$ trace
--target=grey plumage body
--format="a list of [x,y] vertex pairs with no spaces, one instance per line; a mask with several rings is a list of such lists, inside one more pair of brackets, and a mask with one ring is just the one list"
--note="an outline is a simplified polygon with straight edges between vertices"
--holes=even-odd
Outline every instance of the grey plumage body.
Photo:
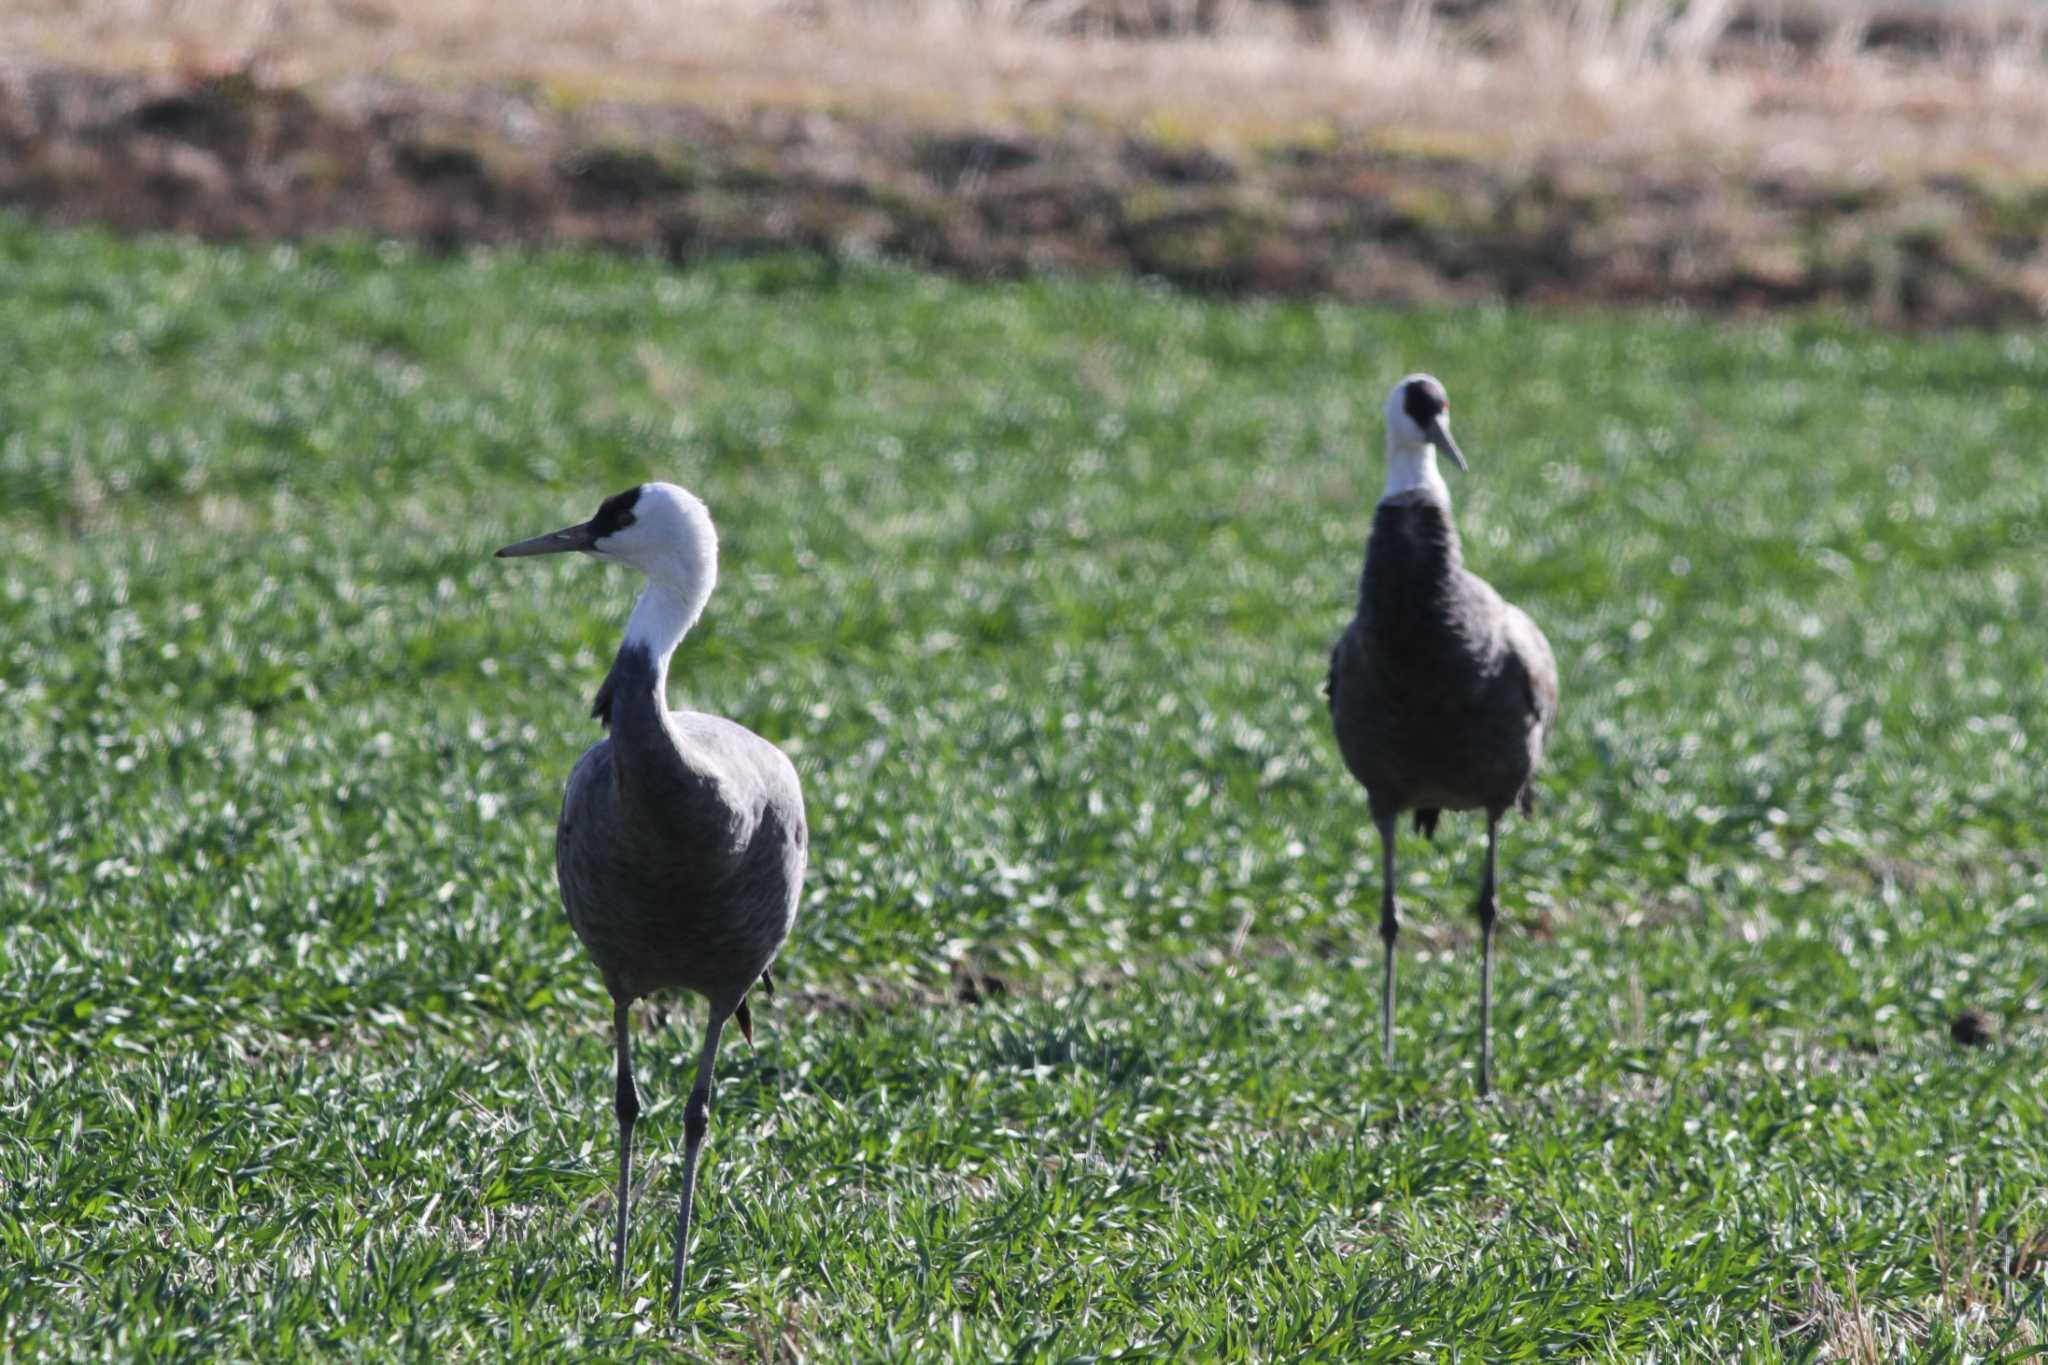
[[1487,820],[1486,858],[1476,912],[1482,931],[1478,1090],[1487,1093],[1491,1075],[1491,978],[1499,820],[1510,807],[1531,810],[1533,781],[1558,714],[1558,672],[1549,645],[1530,617],[1465,568],[1446,490],[1435,469],[1434,449],[1441,447],[1462,467],[1464,459],[1448,435],[1448,399],[1429,376],[1410,376],[1388,398],[1390,490],[1376,508],[1360,581],[1356,613],[1331,652],[1326,688],[1332,725],[1348,770],[1364,786],[1381,845],[1382,1033],[1384,1057],[1391,1060],[1396,935],[1395,842],[1399,815],[1412,811],[1418,828],[1433,837],[1441,811],[1484,810]]
[[557,871],[565,910],[615,999],[631,1000],[677,986],[706,997],[715,1012],[731,1015],[780,950],[794,922],[806,860],[807,832],[800,785],[789,759],[772,744],[734,722],[701,712],[665,711],[654,693],[654,668],[645,651],[630,645],[623,649],[606,687],[611,735],[585,751],[569,777],[557,832]]
[[1328,695],[1334,730],[1348,768],[1365,789],[1375,812],[1528,808],[1530,790],[1558,704],[1557,671],[1548,643],[1529,617],[1463,566],[1460,542],[1448,507],[1418,490],[1382,502],[1376,510],[1354,618],[1332,650]]
[[613,1002],[619,1147],[614,1262],[622,1292],[630,1205],[633,1134],[641,1108],[631,1066],[630,1006],[658,989],[681,988],[703,996],[710,1005],[693,1087],[684,1110],[685,1156],[671,1284],[671,1302],[680,1303],[700,1150],[708,1129],[719,1040],[729,1018],[752,1040],[747,994],[767,972],[795,923],[809,842],[800,783],[789,758],[767,740],[720,716],[667,709],[668,660],[702,611],[716,581],[717,534],[701,501],[673,484],[649,483],[607,499],[590,521],[504,548],[500,557],[576,552],[637,567],[649,578],[592,712],[612,733],[583,753],[569,776],[557,829],[556,872],[567,917],[600,971]]

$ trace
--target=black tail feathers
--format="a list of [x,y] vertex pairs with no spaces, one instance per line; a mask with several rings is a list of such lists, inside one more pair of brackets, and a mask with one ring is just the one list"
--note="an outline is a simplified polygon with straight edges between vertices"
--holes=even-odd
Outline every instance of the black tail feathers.
[[[746,999],[744,996],[733,1011],[733,1016],[749,1046],[753,1044],[751,1012]],[[765,993],[771,996],[775,995],[775,986],[771,973],[764,971],[760,978],[760,983]]]

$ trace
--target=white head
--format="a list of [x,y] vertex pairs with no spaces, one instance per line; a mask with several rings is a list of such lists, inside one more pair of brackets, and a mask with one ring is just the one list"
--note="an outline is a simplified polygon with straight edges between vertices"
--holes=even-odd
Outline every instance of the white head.
[[639,639],[664,654],[671,650],[700,615],[717,579],[717,535],[706,505],[686,489],[662,481],[643,484],[605,499],[591,520],[499,549],[498,558],[576,552],[638,568],[650,584],[628,625],[628,639]]
[[1429,489],[1448,503],[1448,489],[1436,467],[1435,452],[1441,449],[1462,471],[1469,467],[1450,434],[1448,396],[1442,384],[1430,375],[1418,373],[1405,377],[1390,391],[1384,407],[1388,472],[1383,498],[1417,489]]

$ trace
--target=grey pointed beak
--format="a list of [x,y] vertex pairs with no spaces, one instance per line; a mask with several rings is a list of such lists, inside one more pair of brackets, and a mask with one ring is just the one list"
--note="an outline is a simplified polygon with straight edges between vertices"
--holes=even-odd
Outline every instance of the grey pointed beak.
[[1451,437],[1447,427],[1440,416],[1431,420],[1427,432],[1430,442],[1449,457],[1461,471],[1469,472],[1469,467],[1457,444]]
[[496,557],[522,557],[584,551],[592,549],[596,538],[587,522],[568,527],[506,546],[496,551]]

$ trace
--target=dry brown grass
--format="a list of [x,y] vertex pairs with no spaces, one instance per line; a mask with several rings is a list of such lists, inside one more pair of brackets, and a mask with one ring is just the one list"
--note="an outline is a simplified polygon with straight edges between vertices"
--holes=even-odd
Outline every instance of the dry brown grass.
[[[537,0],[15,0],[0,7],[0,202],[57,221],[257,239],[351,231],[434,242],[576,242],[691,258],[724,251],[799,250],[901,259],[968,274],[1136,272],[1203,289],[1387,301],[1682,302],[1713,309],[1845,306],[1892,325],[2012,325],[2048,317],[2048,19],[1995,0],[1878,43],[1876,10],[1858,0],[602,0],[546,5]],[[1738,5],[1776,5],[1767,23]]]
[[[1296,7],[1248,0],[402,0],[13,0],[0,15],[0,50],[21,61],[184,71],[255,70],[267,81],[300,84],[371,69],[423,80],[530,77],[561,102],[613,99],[722,108],[793,107],[1035,127],[1074,116],[1138,129],[1159,140],[1246,146],[1370,131],[1420,152],[1487,160],[1582,154],[1603,161],[1709,156],[1749,173],[1864,178],[1937,169],[2028,180],[2048,173],[2048,18],[2016,0],[1878,5],[1850,0],[1704,0],[1360,0],[1351,7]],[[1911,22],[1916,48],[1868,46],[1875,27]],[[1143,41],[1103,31],[1136,23],[1165,31]]]

